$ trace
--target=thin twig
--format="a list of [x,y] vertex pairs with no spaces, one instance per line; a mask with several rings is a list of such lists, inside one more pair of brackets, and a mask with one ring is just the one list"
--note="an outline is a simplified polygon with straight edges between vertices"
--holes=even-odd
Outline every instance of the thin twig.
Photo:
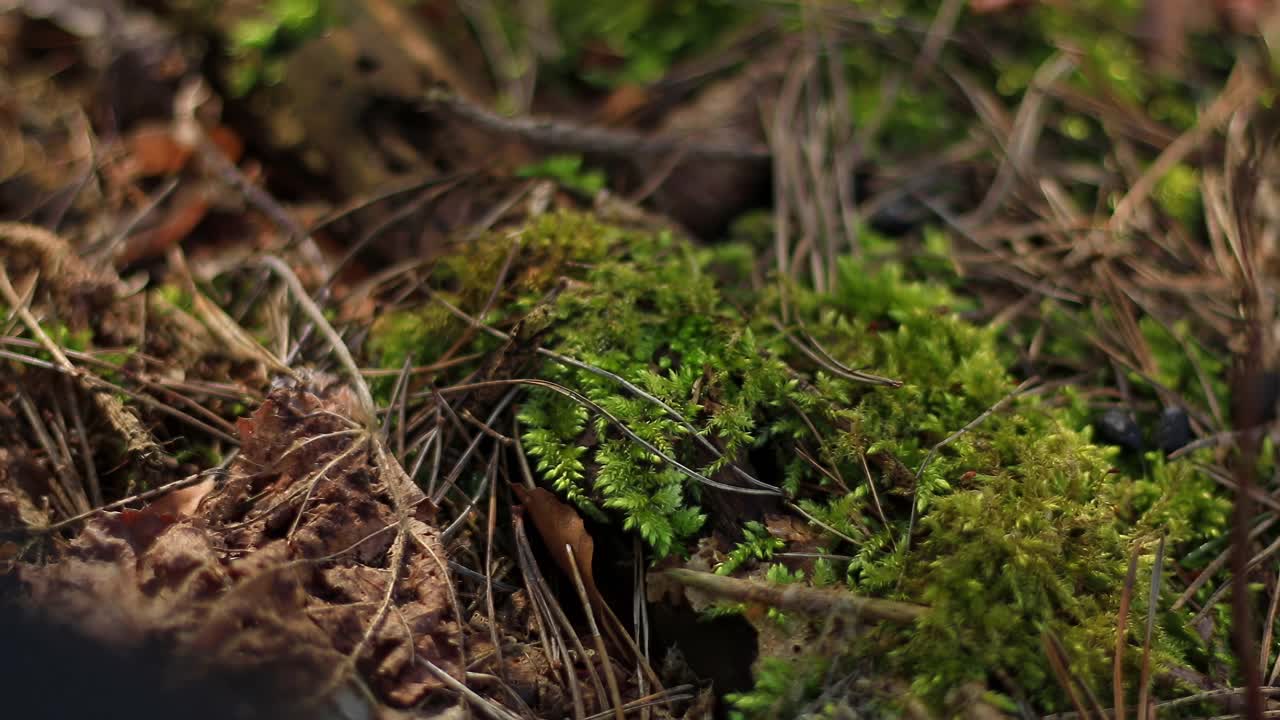
[[708,160],[715,159],[757,162],[767,161],[771,156],[770,149],[753,145],[704,142],[611,129],[585,127],[562,121],[504,117],[446,90],[435,89],[428,92],[425,101],[426,109],[438,108],[485,129],[517,136],[548,148],[627,157],[660,155],[680,151],[692,158]]
[[376,407],[367,384],[347,346],[325,317],[323,312],[306,291],[297,277],[287,263],[274,256],[267,256],[260,259],[261,264],[272,270],[284,280],[302,310],[319,329],[329,343],[331,348],[348,373],[365,415],[362,422],[371,423],[375,417]]
[[[72,364],[60,346],[51,339],[26,305],[19,298],[10,282],[6,269],[0,265],[0,295],[45,350],[52,356],[54,365],[61,371],[83,385],[90,394],[101,413],[124,440],[128,451],[142,458],[153,460],[167,456],[160,448],[150,433],[113,393],[100,391],[115,389],[111,384],[81,370]],[[0,233],[5,228],[0,224]]]
[[1135,716],[1142,720],[1148,717],[1148,707],[1150,702],[1151,652],[1155,629],[1157,611],[1164,568],[1165,538],[1162,536],[1157,547],[1153,564],[1148,601],[1146,624],[1144,637],[1138,702]]
[[1124,649],[1128,646],[1126,628],[1141,546],[1135,544],[1131,554],[1117,614],[1115,643],[1113,659],[1113,697],[1114,715],[1117,720],[1125,720],[1126,711],[1125,704],[1125,689],[1123,679],[1124,671],[1123,667]]
[[577,564],[571,543],[565,543],[564,547],[577,591],[585,612],[592,639],[598,653],[603,673],[612,703],[616,720],[625,720],[623,705],[619,688],[609,655],[595,618],[596,611],[593,607]]
[[97,516],[134,503],[148,501],[177,490],[192,486],[204,481],[209,477],[225,474],[225,467],[236,454],[232,453],[223,461],[223,466],[200,472],[149,490],[135,494],[48,525],[35,527],[13,528],[0,528],[0,537],[17,537],[35,535],[45,535],[57,532],[80,522],[84,522]]

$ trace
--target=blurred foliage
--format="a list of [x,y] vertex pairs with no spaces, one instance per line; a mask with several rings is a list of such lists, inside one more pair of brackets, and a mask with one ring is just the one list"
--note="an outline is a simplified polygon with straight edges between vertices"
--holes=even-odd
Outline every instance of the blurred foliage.
[[601,170],[584,168],[583,158],[579,155],[553,155],[538,162],[519,167],[514,174],[519,177],[531,178],[535,177],[553,179],[561,186],[591,196],[606,187],[606,176]]
[[592,85],[611,87],[626,84],[649,84],[661,78],[675,61],[707,50],[734,28],[745,22],[754,11],[755,3],[735,0],[551,0],[552,19],[566,52],[559,62],[560,69]]
[[268,0],[257,16],[242,20],[231,29],[228,51],[233,57],[228,72],[228,87],[233,94],[244,95],[260,84],[275,84],[283,78],[284,57],[300,44],[322,33],[337,21],[340,5],[330,0]]

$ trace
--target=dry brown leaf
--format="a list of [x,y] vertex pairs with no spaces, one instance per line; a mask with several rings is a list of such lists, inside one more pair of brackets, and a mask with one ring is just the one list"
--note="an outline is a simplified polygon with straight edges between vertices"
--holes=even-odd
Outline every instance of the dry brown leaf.
[[566,544],[570,547],[587,591],[593,603],[604,603],[594,582],[592,567],[594,544],[577,512],[569,505],[560,501],[552,492],[540,487],[530,490],[518,485],[512,485],[513,490],[534,521],[535,527],[560,568],[567,576],[572,577],[574,563],[566,552]]
[[[180,140],[171,124],[148,123],[139,126],[130,133],[125,142],[125,148],[128,154],[123,164],[124,178],[149,177],[173,175],[182,171],[187,165],[194,153],[194,148]],[[243,153],[244,145],[238,134],[226,126],[218,126],[209,131],[209,138],[224,156],[233,163],[238,162]]]
[[210,478],[197,484],[168,493],[149,505],[145,510],[158,515],[166,515],[176,519],[192,516],[203,499],[215,486],[215,480]]
[[194,231],[207,214],[211,204],[208,198],[206,189],[200,186],[186,186],[177,192],[164,213],[163,219],[158,225],[130,236],[114,260],[116,267],[122,268],[138,262],[161,257],[170,249],[177,246]]
[[179,172],[185,167],[193,152],[192,148],[177,141],[167,124],[147,123],[136,128],[128,136],[125,143],[128,156],[124,164],[125,177],[149,177],[171,175]]
[[436,529],[420,513],[406,522],[407,550],[400,573],[388,572],[388,551],[401,527],[392,496],[403,496],[409,504],[423,495],[403,477],[389,477],[367,452],[368,432],[349,419],[353,401],[345,385],[328,375],[303,373],[303,380],[281,382],[252,416],[238,423],[244,444],[221,486],[199,485],[164,498],[144,510],[105,514],[92,520],[65,551],[43,566],[19,564],[17,573],[30,603],[121,649],[156,643],[234,671],[250,671],[268,664],[289,667],[292,675],[282,680],[302,697],[321,691],[354,652],[354,668],[383,704],[398,708],[415,706],[445,685],[419,661],[425,659],[460,681],[465,677],[458,640],[461,629],[452,609],[446,553]]

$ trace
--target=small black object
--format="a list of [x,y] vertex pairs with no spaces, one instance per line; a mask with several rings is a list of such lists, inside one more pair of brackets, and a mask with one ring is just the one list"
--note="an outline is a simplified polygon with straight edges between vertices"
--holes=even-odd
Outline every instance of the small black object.
[[1260,393],[1262,404],[1262,422],[1273,422],[1277,416],[1277,403],[1280,399],[1280,371],[1270,370],[1262,373]]
[[1165,407],[1159,419],[1155,435],[1155,443],[1165,455],[1174,452],[1184,447],[1192,441],[1193,435],[1188,415],[1183,408],[1175,406]]
[[1131,414],[1120,408],[1111,408],[1104,412],[1095,422],[1100,438],[1103,442],[1129,450],[1138,451],[1143,450],[1143,443],[1142,432]]

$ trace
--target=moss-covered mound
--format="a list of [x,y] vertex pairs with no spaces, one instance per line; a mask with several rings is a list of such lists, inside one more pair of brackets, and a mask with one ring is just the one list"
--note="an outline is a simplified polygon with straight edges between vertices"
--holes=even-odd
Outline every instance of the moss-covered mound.
[[[431,302],[382,318],[369,343],[385,367],[437,362],[446,354],[485,351],[486,359],[453,367],[450,382],[514,379],[536,383],[519,400],[520,437],[537,476],[587,514],[641,535],[656,559],[688,557],[708,535],[731,537],[730,546],[716,555],[722,573],[840,586],[861,595],[912,601],[931,608],[913,627],[883,625],[835,649],[837,664],[875,658],[875,673],[904,680],[926,702],[941,704],[949,691],[972,681],[989,682],[1049,710],[1068,706],[1051,672],[1045,642],[1060,643],[1074,676],[1099,693],[1109,686],[1119,609],[1131,553],[1140,558],[1125,663],[1136,684],[1146,610],[1145,591],[1160,534],[1169,552],[1209,542],[1223,531],[1228,509],[1197,476],[1158,463],[1138,480],[1115,471],[1113,451],[1094,444],[1072,402],[1017,390],[995,331],[969,325],[954,312],[959,303],[942,284],[913,281],[898,263],[849,259],[842,264],[839,291],[825,295],[775,283],[758,290],[720,287],[715,271],[744,258],[743,248],[699,249],[670,234],[622,230],[576,214],[552,214],[463,245],[433,270]],[[738,705],[756,716],[785,714],[782,673],[803,686],[803,662],[773,673]],[[1157,634],[1155,660],[1196,664],[1196,644],[1172,623]],[[807,528],[807,560],[774,557],[798,539],[770,535],[759,521],[789,515]]]

